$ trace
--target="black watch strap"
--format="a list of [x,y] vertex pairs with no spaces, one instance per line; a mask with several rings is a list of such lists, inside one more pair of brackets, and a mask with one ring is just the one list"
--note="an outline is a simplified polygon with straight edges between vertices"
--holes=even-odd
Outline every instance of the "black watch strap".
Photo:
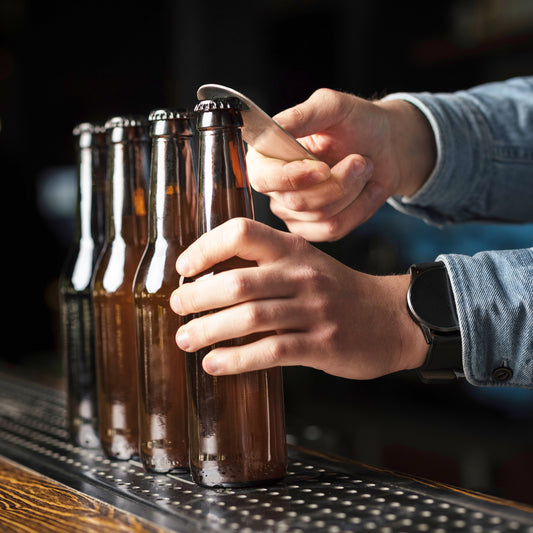
[[423,382],[444,382],[454,380],[460,377],[464,377],[462,358],[461,340],[455,302],[446,268],[443,262],[423,263],[414,265],[410,268],[411,280],[408,292],[407,303],[408,310],[412,318],[420,327],[429,346],[425,362],[417,371]]
[[436,334],[430,344],[425,363],[417,370],[421,380],[430,383],[452,381],[464,377],[461,343],[460,335],[449,336]]

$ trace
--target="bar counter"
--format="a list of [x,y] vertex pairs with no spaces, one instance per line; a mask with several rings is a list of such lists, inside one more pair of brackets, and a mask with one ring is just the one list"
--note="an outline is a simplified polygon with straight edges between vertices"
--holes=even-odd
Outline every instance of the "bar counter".
[[155,475],[146,473],[138,460],[110,461],[98,450],[83,449],[70,443],[65,426],[65,396],[61,388],[39,384],[2,369],[0,378],[0,532],[140,532],[173,532],[186,533],[207,532],[348,532],[352,531],[405,532],[533,532],[533,507],[369,466],[347,459],[289,446],[289,465],[287,478],[275,484],[244,489],[207,489],[195,485],[188,475]]

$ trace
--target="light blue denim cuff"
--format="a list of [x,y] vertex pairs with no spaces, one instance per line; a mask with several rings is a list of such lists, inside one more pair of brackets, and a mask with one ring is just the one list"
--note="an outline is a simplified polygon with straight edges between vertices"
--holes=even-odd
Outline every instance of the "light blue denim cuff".
[[[457,306],[462,342],[465,377],[472,385],[517,387],[533,389],[533,247],[528,249],[482,252],[471,257],[462,255],[450,254],[441,255],[436,259],[445,263],[450,279]],[[501,368],[511,369],[512,377],[504,381],[498,378]]]

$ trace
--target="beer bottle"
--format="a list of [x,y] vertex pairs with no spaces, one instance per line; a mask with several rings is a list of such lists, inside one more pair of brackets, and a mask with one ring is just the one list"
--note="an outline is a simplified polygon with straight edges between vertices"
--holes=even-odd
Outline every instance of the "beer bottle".
[[107,238],[93,280],[93,297],[96,323],[99,426],[100,439],[103,451],[109,458],[128,459],[138,454],[138,382],[133,291],[133,281],[141,257],[147,242],[147,187],[146,182],[149,170],[149,139],[146,121],[140,117],[114,117],[106,123],[107,140],[109,147],[109,189],[107,219]]
[[[207,374],[202,367],[202,360],[212,347],[187,355],[187,380],[189,399],[190,466],[193,481],[205,486],[239,487],[253,485],[279,479],[285,475],[287,462],[282,373],[279,367],[236,375],[216,377]],[[202,234],[233,217],[253,217],[252,196],[247,174],[244,148],[241,131],[242,119],[239,100],[232,97],[201,101],[196,107],[199,135],[199,173],[197,234]],[[202,273],[199,277],[213,275],[223,270],[252,266],[250,262],[234,258],[216,266],[212,271]],[[228,347],[258,340],[258,334],[217,344]]]
[[61,319],[61,349],[67,376],[67,425],[72,441],[80,446],[91,448],[98,447],[95,355],[94,334],[94,317],[92,305],[91,282],[96,262],[104,244],[105,234],[106,168],[106,140],[104,127],[86,122],[75,127],[73,133],[76,139],[78,188],[77,196],[74,241],[66,260],[60,277],[59,296]]
[[137,350],[139,366],[140,454],[144,469],[154,472],[167,472],[171,470],[189,470],[185,353],[178,348],[174,337],[181,319],[170,310],[169,299],[179,280],[175,265],[177,256],[195,239],[196,206],[196,191],[193,149],[193,133],[192,114],[181,110],[158,110],[150,114],[152,145],[149,214],[148,225],[149,239],[135,278],[134,295],[137,335]]

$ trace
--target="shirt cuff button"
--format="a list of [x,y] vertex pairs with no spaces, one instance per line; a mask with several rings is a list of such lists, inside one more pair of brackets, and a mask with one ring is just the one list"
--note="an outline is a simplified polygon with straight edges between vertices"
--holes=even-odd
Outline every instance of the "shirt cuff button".
[[506,367],[500,367],[493,370],[492,374],[492,378],[495,382],[499,382],[502,383],[507,381],[511,379],[513,375],[513,371],[510,368]]

